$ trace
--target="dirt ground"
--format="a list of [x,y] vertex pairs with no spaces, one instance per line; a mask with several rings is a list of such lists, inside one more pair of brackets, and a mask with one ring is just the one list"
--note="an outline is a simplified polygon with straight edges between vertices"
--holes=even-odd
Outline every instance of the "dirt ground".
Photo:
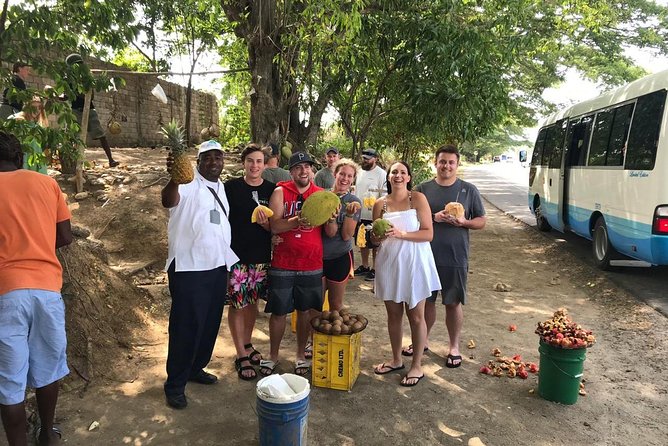
[[[391,358],[384,305],[373,296],[370,283],[357,278],[349,283],[345,302],[353,312],[365,315],[370,322],[362,337],[361,373],[351,392],[312,388],[308,418],[308,440],[311,445],[660,445],[668,438],[668,423],[659,421],[668,410],[667,342],[668,319],[615,287],[552,240],[488,205],[488,227],[472,233],[472,254],[462,347],[465,363],[458,369],[446,369],[447,337],[441,306],[424,363],[425,377],[415,388],[400,387],[400,374],[374,375],[372,366]],[[221,327],[218,342],[208,370],[220,376],[215,386],[187,385],[188,409],[178,412],[166,406],[162,390],[166,353],[169,300],[163,268],[166,252],[167,212],[160,207],[159,193],[167,178],[163,167],[164,151],[147,149],[115,149],[115,158],[121,162],[121,168],[105,169],[101,150],[88,150],[86,159],[98,163],[86,172],[89,197],[76,201],[68,178],[58,177],[72,204],[74,223],[83,228],[75,243],[60,255],[65,268],[63,293],[68,310],[70,376],[64,380],[56,418],[68,445],[243,445],[259,443],[254,383],[239,380],[233,368],[234,353],[226,321]],[[478,369],[490,360],[495,347],[508,357],[519,353],[524,361],[539,362],[536,323],[546,319],[559,307],[566,307],[577,322],[594,331],[598,341],[587,353],[585,364],[586,394],[572,407],[550,402],[537,395],[538,374],[530,374],[527,380],[481,375]],[[295,337],[287,332],[282,346],[280,372],[293,372]],[[268,318],[261,314],[253,337],[259,351],[268,352]],[[495,291],[499,282],[510,286],[510,291]],[[410,342],[407,320],[404,333],[405,345]],[[467,350],[467,341],[474,340],[476,348]],[[512,333],[508,328],[513,323],[518,329]]]

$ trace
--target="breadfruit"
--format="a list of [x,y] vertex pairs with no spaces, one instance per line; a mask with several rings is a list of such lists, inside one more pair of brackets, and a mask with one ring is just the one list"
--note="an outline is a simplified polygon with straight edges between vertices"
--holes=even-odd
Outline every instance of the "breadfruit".
[[361,248],[365,248],[366,246],[366,226],[363,224],[359,226],[359,227],[356,240],[356,245]]
[[373,221],[372,228],[373,232],[376,237],[383,237],[388,229],[392,226],[390,222],[382,218],[380,218]]
[[110,133],[114,135],[120,134],[122,130],[122,126],[121,125],[118,121],[112,120],[108,123],[107,127]]
[[257,221],[258,214],[260,210],[264,212],[264,213],[268,218],[272,216],[273,216],[273,212],[269,207],[262,205],[258,205],[253,211],[251,217],[251,223],[256,223]]
[[340,205],[340,200],[337,195],[329,191],[317,191],[308,197],[304,202],[301,209],[301,217],[307,220],[310,226],[316,227],[321,225],[331,218],[334,213]]
[[450,202],[445,205],[445,212],[452,216],[456,218],[459,218],[464,217],[464,208],[462,204],[457,202]]

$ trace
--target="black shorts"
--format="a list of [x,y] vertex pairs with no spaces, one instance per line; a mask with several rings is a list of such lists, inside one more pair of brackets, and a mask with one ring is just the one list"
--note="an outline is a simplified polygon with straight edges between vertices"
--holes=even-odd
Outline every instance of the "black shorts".
[[[449,267],[436,265],[436,267],[442,288],[441,292],[442,304],[447,305],[461,303],[463,306],[466,302],[467,281],[468,268],[464,267]],[[428,299],[429,302],[435,302],[439,291],[434,291]]]
[[323,260],[323,275],[327,280],[332,282],[341,283],[347,280],[352,269],[353,264],[352,257],[352,250],[347,253],[337,258],[326,260],[328,259]]
[[322,270],[310,271],[296,271],[274,268],[270,268],[269,273],[269,295],[265,309],[265,313],[271,313],[278,316],[287,315],[295,310],[300,311],[307,311],[311,309],[322,311],[323,300],[322,291]]

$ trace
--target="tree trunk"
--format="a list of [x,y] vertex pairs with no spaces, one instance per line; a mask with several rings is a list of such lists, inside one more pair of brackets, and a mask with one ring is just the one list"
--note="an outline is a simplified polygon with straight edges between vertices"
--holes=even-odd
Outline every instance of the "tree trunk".
[[251,79],[251,114],[250,119],[252,140],[261,143],[279,140],[279,122],[280,100],[275,92],[280,92],[280,80],[274,62],[278,49],[274,42],[276,26],[275,21],[275,1],[264,1],[253,1],[249,18],[249,29],[250,33],[247,38]]

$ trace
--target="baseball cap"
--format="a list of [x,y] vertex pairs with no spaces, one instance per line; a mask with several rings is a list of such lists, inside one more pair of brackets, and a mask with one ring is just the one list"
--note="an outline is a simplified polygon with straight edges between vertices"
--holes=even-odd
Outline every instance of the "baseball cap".
[[335,147],[332,146],[327,149],[325,153],[327,154],[332,153],[339,154],[339,150]]
[[292,154],[289,160],[289,169],[291,169],[295,166],[301,163],[308,163],[313,166],[314,162],[307,152],[297,152]]
[[366,159],[369,159],[378,156],[376,150],[371,148],[367,148],[362,151],[362,157]]
[[72,53],[67,56],[65,60],[66,64],[71,66],[79,63],[83,63],[83,60],[81,55],[76,53]]
[[200,144],[198,151],[198,157],[202,154],[209,151],[213,150],[217,150],[223,153],[223,149],[221,145],[217,141],[213,140],[209,140]]

